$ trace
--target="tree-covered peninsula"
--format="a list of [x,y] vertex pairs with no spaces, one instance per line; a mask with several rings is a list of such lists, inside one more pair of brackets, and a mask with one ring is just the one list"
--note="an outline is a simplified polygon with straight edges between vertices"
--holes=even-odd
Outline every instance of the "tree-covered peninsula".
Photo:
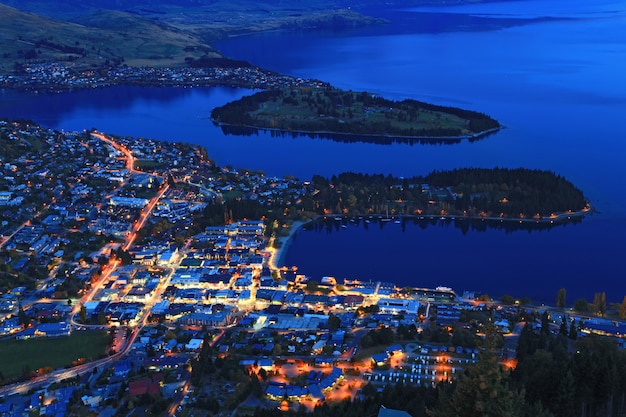
[[216,124],[276,130],[286,132],[341,134],[357,136],[390,137],[413,139],[450,139],[477,138],[500,128],[500,124],[491,117],[478,112],[451,107],[440,106],[409,99],[398,101],[389,100],[367,92],[344,91],[327,85],[314,85],[309,87],[274,89],[260,92],[214,109],[211,116]]
[[292,197],[295,190],[285,189],[285,197],[261,201],[255,193],[249,195],[239,192],[233,195],[223,194],[220,199],[211,202],[194,220],[198,229],[248,218],[264,218],[270,224],[287,220],[306,220],[318,216],[378,216],[386,218],[397,216],[410,217],[457,216],[461,218],[492,219],[533,224],[537,222],[548,225],[571,219],[589,211],[589,205],[582,192],[566,179],[551,172],[542,170],[494,168],[465,168],[445,171],[435,171],[425,176],[402,178],[379,174],[364,174],[347,172],[328,178],[315,174],[310,181],[299,182],[296,200]]
[[325,214],[392,214],[413,215],[420,214],[443,215],[456,215],[487,218],[543,220],[556,219],[559,214],[569,215],[587,211],[589,206],[582,192],[566,179],[551,172],[541,170],[496,168],[492,169],[466,168],[446,171],[435,171],[424,177],[396,178],[391,176],[345,173],[329,178],[314,175],[311,185],[314,191],[303,198],[302,203],[304,210]]

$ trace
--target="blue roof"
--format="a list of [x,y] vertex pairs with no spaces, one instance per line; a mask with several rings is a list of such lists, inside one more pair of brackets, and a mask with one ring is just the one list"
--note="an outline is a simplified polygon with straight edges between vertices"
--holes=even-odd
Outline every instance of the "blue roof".
[[387,353],[378,353],[380,354],[376,354],[372,355],[372,360],[376,362],[377,363],[381,362],[385,362],[388,358],[389,357]]
[[269,385],[266,390],[266,395],[270,395],[274,397],[280,397],[284,396],[285,392],[285,388],[283,386],[273,385]]
[[400,352],[404,352],[404,348],[399,344],[394,344],[396,345],[388,346],[386,349],[387,352],[395,352],[399,351]]
[[405,411],[401,410],[391,409],[386,408],[383,406],[381,406],[377,417],[411,417],[411,415]]
[[319,385],[318,384],[308,385],[308,391],[311,396],[316,399],[323,400],[325,397]]

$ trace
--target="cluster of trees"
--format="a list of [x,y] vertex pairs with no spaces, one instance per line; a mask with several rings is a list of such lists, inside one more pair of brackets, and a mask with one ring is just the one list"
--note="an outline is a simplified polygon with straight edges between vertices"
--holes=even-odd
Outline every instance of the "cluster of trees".
[[378,329],[371,330],[365,335],[361,338],[360,343],[361,346],[366,348],[369,347],[381,345],[389,345],[394,343],[396,337],[394,332],[391,328],[387,327],[382,327]]
[[[572,342],[562,332],[555,336],[551,333],[545,323],[536,331],[530,322],[525,326],[520,338],[517,367],[511,371],[505,370],[499,362],[498,351],[499,339],[492,327],[488,326],[485,338],[479,341],[480,354],[477,362],[458,375],[458,379],[454,383],[443,382],[436,388],[411,386],[400,384],[388,386],[380,393],[371,384],[364,387],[360,399],[319,406],[311,413],[307,414],[305,410],[290,412],[290,416],[355,416],[376,415],[380,406],[404,410],[415,417],[491,417],[501,416],[524,417],[580,417],[621,416],[626,410],[626,352],[618,350],[617,345],[610,339],[592,335]],[[281,411],[258,408],[254,415],[260,417],[283,416]]]
[[436,171],[425,177],[430,185],[439,187],[452,186],[455,192],[463,196],[454,201],[455,209],[464,210],[474,207],[479,210],[494,213],[503,213],[510,216],[518,216],[521,212],[526,216],[531,217],[537,214],[543,215],[570,210],[576,211],[585,207],[587,203],[582,192],[571,183],[561,176],[548,171],[520,168],[514,169],[500,168],[488,169],[465,168],[446,171]]
[[[34,135],[30,135],[22,140],[11,139],[9,136],[9,131],[3,128],[0,132],[0,146],[2,157],[6,159],[7,161],[16,160],[28,153],[37,150],[44,152],[48,151],[49,146],[46,142]],[[26,120],[12,120],[2,119],[3,121],[7,121],[13,124],[18,124],[21,129],[23,124],[34,124],[34,122]]]
[[[328,86],[322,89],[305,88],[264,91],[227,104],[212,111],[212,118],[217,123],[250,126],[283,130],[291,130],[317,132],[329,132],[359,135],[380,135],[405,137],[459,137],[482,133],[500,127],[497,121],[482,113],[450,107],[438,106],[413,100],[393,101],[365,92],[344,91]],[[276,110],[267,111],[263,110],[263,105],[270,102],[280,103]]]
[[[205,378],[210,378],[214,380],[220,379],[230,381],[236,384],[234,392],[223,404],[227,409],[233,409],[252,394],[258,397],[262,396],[262,389],[258,375],[254,373],[247,374],[238,363],[238,359],[231,357],[214,357],[214,351],[211,345],[211,335],[207,333],[205,337],[203,346],[197,358],[192,360],[191,382],[196,386],[200,386]],[[211,400],[207,405],[212,408],[216,405]]]
[[186,57],[185,60],[188,65],[193,68],[246,68],[252,66],[249,62],[241,60],[235,60],[227,58],[221,57],[213,57],[206,55],[196,59],[192,57]]
[[517,355],[518,364],[511,376],[511,385],[525,392],[525,402],[545,411],[542,415],[559,417],[584,416],[621,416],[626,410],[626,352],[619,350],[616,343],[608,338],[592,335],[579,339],[575,342],[568,341],[565,321],[557,337],[549,333],[543,324],[539,330],[533,330],[529,323],[525,326],[520,336]]
[[[12,266],[5,261],[5,259],[0,259],[0,292],[6,292],[13,288],[23,286],[29,289],[35,289],[35,280],[42,275],[37,270],[33,263],[30,264],[26,273],[17,271],[14,270]],[[7,254],[4,251],[2,255]]]
[[[521,212],[525,217],[542,216],[548,216],[553,213],[582,210],[587,203],[582,192],[562,177],[548,171],[498,168],[492,169],[467,168],[448,171],[436,171],[426,176],[400,179],[390,176],[349,173],[344,173],[327,179],[318,175],[313,176],[312,185],[317,191],[314,196],[303,197],[302,203],[304,210],[313,211],[319,214],[332,213],[379,213],[390,212],[412,214],[419,210],[424,212],[439,213],[442,209],[449,213],[461,213],[465,211],[471,215],[477,215],[481,212],[491,216],[519,217]],[[423,193],[422,184],[430,184],[431,193]],[[434,189],[444,190],[440,196]],[[448,188],[452,190],[454,194],[447,192]]]
[[[586,298],[580,298],[575,301],[573,305],[573,309],[580,313],[588,313],[590,312],[600,316],[603,316],[607,314],[607,309],[606,292],[598,292],[594,294],[593,302],[589,303]],[[626,319],[626,295],[620,304],[615,303],[611,303],[611,305],[607,308],[612,311],[616,311],[620,319]],[[567,306],[566,301],[566,288],[560,288],[557,294],[556,306],[560,308],[564,308]]]
[[45,39],[41,38],[35,42],[35,48],[40,48],[42,47],[55,50],[66,53],[70,53],[83,56],[83,57],[89,55],[86,49],[78,46],[78,41],[74,46],[66,45],[54,42],[51,39],[53,38]]

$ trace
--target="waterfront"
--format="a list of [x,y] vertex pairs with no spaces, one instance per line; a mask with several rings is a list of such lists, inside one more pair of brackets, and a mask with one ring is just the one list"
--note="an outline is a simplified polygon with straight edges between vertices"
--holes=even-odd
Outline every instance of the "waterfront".
[[626,172],[626,126],[620,122],[626,109],[626,39],[620,23],[626,6],[610,1],[595,2],[593,7],[581,1],[569,3],[565,12],[557,1],[513,3],[521,7],[505,17],[495,4],[399,13],[396,18],[410,17],[405,25],[327,33],[297,33],[277,32],[231,39],[218,45],[226,54],[296,76],[317,78],[341,88],[371,91],[392,99],[412,98],[489,113],[506,126],[501,132],[479,141],[448,145],[342,143],[326,139],[280,136],[261,132],[252,136],[226,135],[208,119],[211,109],[251,92],[227,87],[190,89],[121,87],[46,95],[31,95],[9,91],[2,92],[1,116],[27,118],[56,129],[77,130],[96,128],[105,132],[201,144],[218,164],[264,170],[271,175],[293,174],[305,180],[317,173],[328,176],[344,171],[379,173],[407,176],[426,174],[434,169],[505,166],[549,169],[569,179],[586,194],[598,211],[580,224],[536,232],[470,231],[464,234],[451,226],[437,225],[424,229],[408,225],[404,234],[388,227],[360,232],[355,226],[330,233],[297,233],[285,261],[289,264],[298,264],[300,272],[366,279],[382,279],[415,286],[450,285],[458,291],[473,289],[497,295],[504,292],[552,301],[559,287],[567,287],[570,303],[579,295],[591,299],[596,291],[606,291],[609,301],[620,301],[626,292],[626,267],[620,259],[626,254],[626,195],[621,191]]
[[547,229],[532,229],[511,231],[507,226],[475,220],[454,219],[418,221],[403,219],[402,224],[373,220],[369,223],[344,221],[346,228],[333,220],[307,225],[295,233],[282,258],[286,267],[298,266],[298,271],[318,280],[327,275],[334,276],[341,282],[342,278],[392,282],[400,286],[418,286],[423,287],[450,286],[461,295],[465,289],[498,297],[507,293],[520,298],[526,296],[535,302],[553,304],[559,288],[566,287],[570,304],[580,297],[592,299],[595,292],[607,291],[607,299],[618,302],[623,296],[622,284],[615,278],[624,274],[615,261],[623,255],[623,248],[590,243],[599,235],[611,235],[615,223],[594,215],[577,224],[566,224]]

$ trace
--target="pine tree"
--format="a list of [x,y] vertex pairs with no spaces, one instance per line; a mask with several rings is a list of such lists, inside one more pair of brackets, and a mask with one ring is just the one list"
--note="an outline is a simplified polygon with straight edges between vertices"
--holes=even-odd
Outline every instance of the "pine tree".
[[561,321],[560,329],[559,333],[565,336],[569,335],[568,334],[567,319],[567,315],[563,315]]
[[560,381],[558,381],[558,385],[555,396],[552,401],[552,410],[557,417],[569,417],[575,415],[575,402],[576,386],[572,372],[568,370]]
[[87,316],[86,307],[83,305],[81,305],[80,310],[79,316],[81,321],[83,324],[87,322]]
[[25,312],[23,308],[20,303],[19,309],[18,316],[19,321],[23,328],[27,328],[30,324],[31,319],[30,318]]
[[569,332],[568,337],[572,340],[576,340],[578,335],[577,327],[575,321],[576,320],[572,320],[570,324]]
[[593,306],[594,312],[599,315],[603,317],[606,312],[606,294],[607,293],[604,292],[600,293],[595,293],[594,297]]
[[566,288],[562,288],[558,290],[556,305],[559,308],[565,308],[566,304]]
[[469,366],[459,379],[451,395],[447,395],[443,390],[437,406],[434,410],[427,409],[427,414],[432,417],[491,417],[502,416],[515,417],[523,415],[524,402],[523,395],[509,388],[507,378],[497,360],[496,333],[494,327],[490,326],[486,333],[486,337],[482,344],[479,359],[475,364]]
[[619,315],[621,319],[626,319],[626,296],[624,296],[623,300],[620,306]]

